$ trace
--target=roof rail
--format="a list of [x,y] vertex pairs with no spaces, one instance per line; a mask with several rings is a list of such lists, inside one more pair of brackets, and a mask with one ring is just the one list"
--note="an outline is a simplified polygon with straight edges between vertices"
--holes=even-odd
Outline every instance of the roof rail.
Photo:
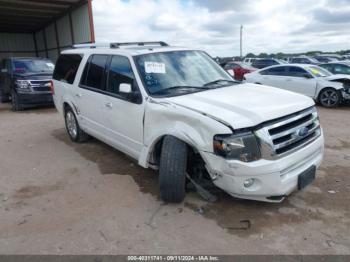
[[110,44],[108,43],[88,43],[84,44],[76,44],[71,47],[74,48],[95,48],[102,47],[106,48],[110,47]]
[[120,48],[122,46],[129,46],[133,45],[137,46],[154,45],[165,46],[169,46],[168,44],[162,41],[152,41],[148,42],[133,42],[115,43],[111,43],[110,46],[112,48]]

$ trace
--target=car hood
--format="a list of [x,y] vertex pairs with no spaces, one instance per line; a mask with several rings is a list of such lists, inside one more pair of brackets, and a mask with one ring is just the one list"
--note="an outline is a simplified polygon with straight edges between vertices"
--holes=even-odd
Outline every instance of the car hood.
[[14,74],[14,76],[16,79],[29,80],[45,80],[50,79],[52,78],[52,74],[44,73],[40,74]]
[[346,79],[350,80],[350,75],[342,74],[336,74],[329,76],[324,78],[324,79],[329,81],[341,79]]
[[251,127],[258,125],[266,121],[274,119],[297,112],[314,105],[314,101],[306,96],[266,86],[253,84],[240,84],[227,87],[210,90],[186,95],[168,98],[167,101],[190,109],[206,115],[219,121],[235,129]]

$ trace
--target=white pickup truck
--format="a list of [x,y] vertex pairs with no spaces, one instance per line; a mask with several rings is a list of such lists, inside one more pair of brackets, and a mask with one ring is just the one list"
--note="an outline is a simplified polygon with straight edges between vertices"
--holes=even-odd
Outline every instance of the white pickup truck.
[[73,141],[79,142],[86,141],[89,136],[95,137],[136,159],[141,167],[159,169],[160,197],[167,202],[181,202],[185,196],[188,181],[209,181],[233,196],[240,198],[274,202],[280,202],[289,194],[310,184],[315,177],[316,169],[320,164],[323,156],[324,144],[323,136],[314,102],[311,98],[298,94],[269,87],[262,88],[254,84],[241,84],[236,82],[208,55],[203,51],[169,46],[163,42],[144,42],[140,43],[112,43],[109,47],[89,46],[81,46],[71,50],[63,51],[56,64],[52,84],[52,88],[55,105],[64,118],[68,134]]

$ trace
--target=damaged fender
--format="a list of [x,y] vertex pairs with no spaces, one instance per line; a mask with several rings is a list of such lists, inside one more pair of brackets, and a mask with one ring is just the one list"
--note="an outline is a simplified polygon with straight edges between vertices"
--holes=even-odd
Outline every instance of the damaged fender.
[[231,128],[222,123],[199,112],[175,104],[167,101],[156,100],[152,98],[148,98],[146,104],[144,122],[144,145],[139,158],[139,164],[146,168],[149,166],[149,160],[155,146],[164,136],[169,135],[173,136],[183,141],[198,151],[213,152],[213,137],[217,134],[223,134],[232,133]]

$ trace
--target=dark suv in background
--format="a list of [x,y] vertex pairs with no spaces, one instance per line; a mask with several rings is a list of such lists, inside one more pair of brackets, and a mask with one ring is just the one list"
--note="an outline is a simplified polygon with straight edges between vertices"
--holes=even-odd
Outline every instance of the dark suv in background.
[[29,106],[48,105],[53,105],[53,101],[50,87],[54,66],[54,64],[49,60],[45,58],[24,58],[14,57],[2,60],[1,66],[0,83],[0,96],[1,102],[5,102],[12,101],[12,110],[17,111]]

